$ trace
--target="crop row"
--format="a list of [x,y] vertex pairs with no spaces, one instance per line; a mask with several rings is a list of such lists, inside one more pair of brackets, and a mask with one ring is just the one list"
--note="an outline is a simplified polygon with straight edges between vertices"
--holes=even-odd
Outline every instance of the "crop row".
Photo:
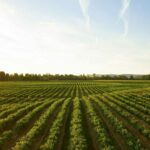
[[82,122],[83,121],[82,118],[81,106],[81,102],[80,102],[79,98],[76,97],[73,101],[73,112],[72,112],[70,125],[69,132],[70,133],[69,140],[68,150],[75,150],[73,149],[82,150],[86,150],[87,148],[87,142],[86,138],[84,134]]
[[118,100],[116,103],[112,103],[116,101],[114,100],[113,102],[104,98],[101,98],[101,100],[102,100],[116,111],[122,116],[126,118],[128,122],[134,126],[134,128],[136,128],[138,130],[148,138],[150,139],[150,131],[147,127],[146,129],[146,125],[134,115],[128,111],[127,106],[126,109],[124,109],[125,105],[124,107],[120,107],[120,106],[116,104],[119,104]]
[[97,138],[99,145],[98,147],[102,149],[112,150],[116,149],[115,148],[112,141],[108,135],[106,130],[101,119],[102,118],[99,118],[94,110],[94,109],[92,105],[90,100],[86,97],[84,97],[83,100],[85,105],[86,111],[88,118],[88,120],[91,124],[94,130],[97,137]]
[[113,126],[117,133],[120,133],[118,134],[122,135],[123,138],[125,142],[129,149],[134,150],[132,149],[140,150],[144,149],[144,148],[139,139],[136,137],[130,132],[128,130],[124,124],[114,115],[113,114],[101,101],[94,97],[91,97],[93,101],[97,103],[102,111],[104,116],[108,119]]
[[57,106],[63,102],[62,98],[61,100],[58,100],[52,104],[44,114],[40,116],[40,117],[28,133],[25,135],[18,141],[13,149],[14,150],[18,150],[31,149],[32,143],[36,137],[37,136],[41,134],[43,129],[45,126],[48,120],[48,118],[49,120],[54,111],[57,107]]
[[121,106],[127,109],[127,110],[135,115],[149,124],[150,123],[150,119],[149,115],[144,114],[144,113],[139,110],[135,108],[133,107],[135,106],[131,106],[123,102],[119,99],[119,100],[109,95],[105,95],[105,96],[108,100],[113,101],[117,103]]
[[61,127],[62,127],[64,122],[63,122],[68,109],[67,107],[68,107],[70,103],[70,99],[66,99],[68,100],[65,100],[60,111],[57,116],[54,122],[53,123],[52,127],[50,129],[49,134],[44,144],[40,146],[40,149],[43,150],[54,150],[55,147],[58,141],[58,139],[60,135],[61,131]]

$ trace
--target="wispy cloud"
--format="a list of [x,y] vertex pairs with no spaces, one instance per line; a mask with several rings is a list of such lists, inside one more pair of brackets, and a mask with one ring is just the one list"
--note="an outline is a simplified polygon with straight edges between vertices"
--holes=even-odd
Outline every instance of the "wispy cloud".
[[86,22],[86,27],[88,31],[90,28],[90,17],[88,13],[89,6],[90,4],[90,0],[79,0],[79,3],[82,10],[82,12]]
[[120,12],[120,19],[123,21],[124,25],[124,30],[123,37],[126,37],[128,35],[129,25],[128,20],[126,16],[128,11],[129,5],[130,7],[131,0],[122,0],[122,8]]
[[[1,5],[1,0],[0,1],[0,68],[7,72],[11,72],[18,71],[16,72],[44,73],[48,72],[53,73],[75,73],[73,74],[89,73],[148,73],[150,64],[149,58],[150,54],[150,47],[149,40],[137,41],[132,41],[132,39],[120,38],[115,39],[110,37],[108,38],[102,38],[98,34],[96,40],[94,34],[83,29],[83,26],[77,26],[76,24],[65,22],[59,21],[44,20],[42,23],[41,20],[31,20],[29,16],[24,13],[22,18],[22,14],[20,10],[17,6],[15,8],[10,4]],[[86,20],[86,24],[90,26],[90,18],[88,14],[89,0],[80,0],[81,7],[84,14]],[[125,17],[130,3],[126,1],[122,10],[120,14],[123,19],[121,20],[126,20]],[[124,31],[124,35],[127,35],[128,31],[128,27],[125,33]],[[34,16],[32,12],[29,13]],[[144,49],[144,52],[141,50]]]

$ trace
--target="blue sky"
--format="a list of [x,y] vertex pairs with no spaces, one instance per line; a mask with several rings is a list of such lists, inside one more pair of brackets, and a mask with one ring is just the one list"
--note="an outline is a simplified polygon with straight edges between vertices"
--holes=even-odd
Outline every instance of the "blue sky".
[[76,74],[89,73],[115,73],[119,74],[124,73],[150,73],[150,29],[149,31],[150,23],[150,0],[144,0],[140,1],[134,0],[57,0],[29,0],[31,1],[23,0],[0,0],[0,53],[1,51],[0,60],[0,70],[3,70],[7,72],[17,72],[22,73],[26,72],[33,73],[72,73]]

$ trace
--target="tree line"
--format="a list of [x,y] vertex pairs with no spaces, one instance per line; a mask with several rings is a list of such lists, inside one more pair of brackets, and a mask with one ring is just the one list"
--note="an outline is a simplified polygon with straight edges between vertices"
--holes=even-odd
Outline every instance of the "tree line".
[[34,74],[30,74],[28,73],[24,74],[12,73],[14,74],[5,73],[4,71],[0,71],[0,81],[42,81],[59,80],[150,80],[150,74],[146,75],[108,75],[101,75],[95,74],[87,75],[83,74],[81,75],[65,74]]

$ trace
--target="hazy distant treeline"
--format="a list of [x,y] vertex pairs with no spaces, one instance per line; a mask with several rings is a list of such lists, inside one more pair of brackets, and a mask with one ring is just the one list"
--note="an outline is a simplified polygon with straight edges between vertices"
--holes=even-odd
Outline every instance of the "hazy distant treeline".
[[44,75],[38,74],[31,74],[25,73],[27,74],[20,74],[16,73],[12,74],[6,73],[2,71],[0,71],[0,81],[42,81],[59,80],[150,80],[150,74],[146,75],[99,75],[95,74],[89,75],[81,75],[65,74],[64,75],[58,74],[53,75],[51,74],[42,74]]

